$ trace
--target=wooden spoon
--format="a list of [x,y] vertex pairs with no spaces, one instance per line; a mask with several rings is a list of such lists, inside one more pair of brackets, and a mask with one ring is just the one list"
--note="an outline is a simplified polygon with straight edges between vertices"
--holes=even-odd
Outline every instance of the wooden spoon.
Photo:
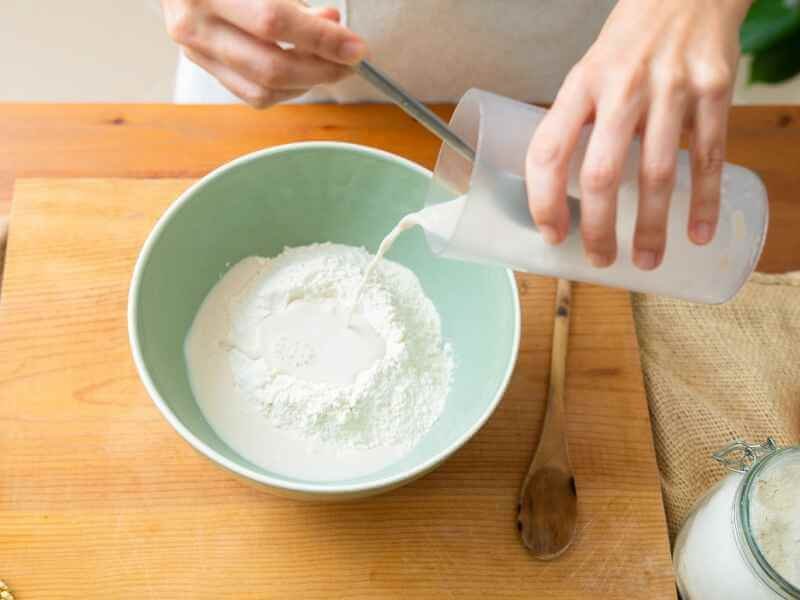
[[572,541],[575,533],[577,513],[577,497],[574,477],[569,461],[565,430],[564,389],[571,293],[569,281],[559,279],[557,285],[556,304],[547,406],[538,447],[522,486],[518,508],[518,527],[523,543],[536,558],[547,560],[556,558],[566,550]]

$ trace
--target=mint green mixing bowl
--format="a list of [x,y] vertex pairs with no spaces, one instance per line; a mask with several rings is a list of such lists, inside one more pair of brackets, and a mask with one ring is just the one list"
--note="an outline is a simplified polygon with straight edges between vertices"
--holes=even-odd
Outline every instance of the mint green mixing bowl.
[[501,399],[515,363],[520,336],[520,315],[517,289],[510,270],[435,258],[427,246],[419,228],[401,236],[387,257],[411,268],[440,312],[444,338],[452,343],[456,365],[453,384],[441,418],[415,448],[400,461],[368,476],[333,482],[315,482],[292,478],[262,469],[238,455],[215,434],[195,402],[188,379],[183,345],[194,316],[207,293],[229,266],[250,255],[277,256],[286,247],[326,241],[362,246],[374,252],[382,238],[404,214],[422,208],[431,173],[404,159],[379,150],[341,143],[315,142],[281,146],[246,155],[212,172],[179,197],[163,215],[145,242],[134,271],[129,300],[129,333],[134,359],[144,385],[164,417],[190,445],[217,464],[253,483],[283,494],[335,499],[373,494],[397,487],[431,470],[466,442],[489,417]]

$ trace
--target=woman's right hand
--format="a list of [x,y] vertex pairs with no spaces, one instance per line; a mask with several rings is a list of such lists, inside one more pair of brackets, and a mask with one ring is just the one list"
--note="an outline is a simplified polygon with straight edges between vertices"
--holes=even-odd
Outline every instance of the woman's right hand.
[[[182,47],[185,55],[219,80],[221,84],[248,104],[260,108],[301,95],[315,85],[334,82],[350,74],[349,66],[359,62],[366,53],[366,45],[357,35],[338,23],[340,16],[335,8],[311,9],[295,0],[161,0],[169,36]],[[279,42],[293,45],[290,49],[280,48]]]

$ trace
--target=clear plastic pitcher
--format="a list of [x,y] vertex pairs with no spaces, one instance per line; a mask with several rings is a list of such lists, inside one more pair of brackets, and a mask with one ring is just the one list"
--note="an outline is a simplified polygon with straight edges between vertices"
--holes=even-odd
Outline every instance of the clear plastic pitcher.
[[[468,261],[498,264],[517,270],[708,303],[721,303],[733,297],[755,268],[763,246],[767,228],[768,210],[765,188],[757,175],[739,166],[724,164],[719,222],[714,239],[703,247],[693,244],[687,235],[691,182],[689,155],[685,150],[679,153],[675,186],[669,210],[666,247],[661,265],[652,271],[639,270],[632,261],[632,243],[637,212],[639,143],[632,144],[620,187],[617,223],[618,254],[613,266],[595,269],[585,257],[580,234],[580,209],[578,202],[570,201],[571,224],[567,238],[557,246],[546,245],[529,214],[524,179],[524,166],[528,145],[546,110],[475,89],[466,92],[456,109],[449,125],[477,151],[474,164],[443,144],[420,219],[431,249],[439,255]],[[587,126],[571,162],[568,189],[571,197],[580,198],[578,174],[591,130]]]

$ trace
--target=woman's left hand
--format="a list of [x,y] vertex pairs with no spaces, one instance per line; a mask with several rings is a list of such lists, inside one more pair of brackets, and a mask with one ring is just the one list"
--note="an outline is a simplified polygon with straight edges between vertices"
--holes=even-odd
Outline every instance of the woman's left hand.
[[567,76],[552,107],[536,131],[527,155],[526,174],[530,210],[546,242],[557,244],[566,237],[569,221],[566,194],[568,166],[584,123],[595,122],[580,173],[582,238],[588,259],[597,268],[612,265],[618,251],[615,232],[617,195],[622,171],[633,135],[642,134],[638,214],[633,244],[635,265],[646,270],[659,266],[664,253],[668,207],[673,187],[681,132],[687,128],[691,134],[692,192],[688,236],[696,244],[706,244],[713,238],[718,217],[721,170],[723,164],[728,110],[739,54],[738,31],[750,4],[749,0],[619,0],[593,46]]

